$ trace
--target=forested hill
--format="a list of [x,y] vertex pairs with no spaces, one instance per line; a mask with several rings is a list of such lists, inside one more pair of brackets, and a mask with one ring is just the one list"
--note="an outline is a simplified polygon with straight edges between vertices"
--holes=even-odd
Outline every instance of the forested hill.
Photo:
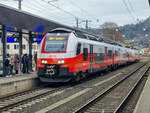
[[126,25],[122,27],[120,27],[122,34],[124,34],[127,39],[137,39],[138,37],[138,39],[142,37],[142,38],[147,37],[147,38],[150,37],[150,17],[145,20],[138,22],[140,23],[134,24]]

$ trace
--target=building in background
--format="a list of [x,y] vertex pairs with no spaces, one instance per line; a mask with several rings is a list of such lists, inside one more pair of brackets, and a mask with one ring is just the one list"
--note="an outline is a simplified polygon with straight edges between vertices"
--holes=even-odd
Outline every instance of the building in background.
[[[19,43],[17,42],[12,42],[14,43],[10,42],[8,43],[7,44],[7,53],[9,53],[11,55],[18,54],[19,52]],[[29,54],[29,45],[28,41],[29,41],[27,37],[26,39],[27,36],[24,37],[23,35],[22,42],[22,50],[24,55],[25,53]],[[37,48],[38,44],[36,43],[32,43],[32,54],[33,56],[36,51],[37,53]]]

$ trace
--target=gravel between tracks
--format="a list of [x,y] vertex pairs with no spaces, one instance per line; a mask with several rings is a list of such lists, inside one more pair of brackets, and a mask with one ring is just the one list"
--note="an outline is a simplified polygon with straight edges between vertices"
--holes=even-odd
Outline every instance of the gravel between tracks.
[[90,113],[94,112],[92,113],[102,112],[104,110],[105,113],[113,113],[115,110],[120,104],[126,96],[128,93],[132,88],[137,81],[141,76],[141,75],[144,71],[142,70],[145,70],[146,67],[144,65],[144,67],[135,73],[124,81],[118,85],[112,90],[101,98],[99,98],[101,99],[97,101],[99,102],[97,102],[84,112],[86,113]]
[[145,75],[141,82],[138,86],[134,92],[129,98],[127,102],[124,106],[123,109],[121,109],[120,113],[133,113],[139,98],[141,93],[142,93],[144,87],[148,77],[150,74],[150,70],[146,73],[146,77]]
[[[132,71],[133,69],[134,68],[138,66],[136,65],[141,65],[141,63],[137,63],[112,72],[107,74],[104,75],[106,76],[101,76],[89,77],[88,79],[84,80],[80,83],[76,85],[71,88],[66,89],[63,91],[55,95],[50,95],[46,97],[44,98],[46,99],[40,99],[19,107],[14,108],[14,109],[8,111],[14,111],[11,113],[32,113],[39,110],[44,108],[57,102],[66,98],[70,96],[87,88],[91,88],[92,89],[87,92],[89,93],[86,93],[62,105],[61,105],[58,107],[49,112],[50,113],[71,113],[76,109],[83,105],[84,104],[92,98],[98,93],[101,91],[102,91],[107,87],[111,85],[115,82],[117,81],[128,73]],[[116,78],[114,78],[109,82],[104,83],[103,85],[97,86],[96,87],[92,85],[109,78],[110,77],[115,75],[121,72],[122,74]]]

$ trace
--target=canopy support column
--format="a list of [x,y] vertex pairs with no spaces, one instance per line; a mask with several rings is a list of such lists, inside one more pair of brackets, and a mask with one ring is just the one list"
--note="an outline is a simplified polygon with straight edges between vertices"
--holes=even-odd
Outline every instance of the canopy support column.
[[2,37],[3,51],[3,76],[6,76],[6,68],[5,64],[6,56],[6,41],[7,37],[6,39],[7,35],[6,32],[7,34],[6,27],[7,26],[2,26]]
[[22,30],[19,30],[19,62],[20,60],[19,65],[19,74],[21,74],[22,64],[21,60],[22,58]]
[[32,69],[32,32],[29,32],[29,59],[31,56],[31,63],[30,61],[31,67]]

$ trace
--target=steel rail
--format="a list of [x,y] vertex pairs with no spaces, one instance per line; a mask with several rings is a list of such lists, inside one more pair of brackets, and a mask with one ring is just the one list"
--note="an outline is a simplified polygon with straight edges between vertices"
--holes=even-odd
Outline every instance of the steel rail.
[[8,105],[1,107],[0,108],[0,112],[4,111],[8,111],[7,110],[15,107],[26,103],[29,102],[30,102],[37,99],[44,97],[50,94],[54,93],[58,91],[60,91],[66,88],[71,87],[69,86],[64,87],[66,86],[62,87],[61,87],[51,90],[45,92],[37,95],[36,96],[23,99],[17,102],[12,103]]
[[7,100],[7,98],[10,98],[20,96],[31,92],[39,90],[45,87],[51,85],[49,84],[44,84],[44,85],[37,87],[27,90],[20,92],[19,92],[5,96],[2,96],[0,97],[0,101]]
[[[7,105],[3,107],[0,107],[0,112],[3,111],[5,111],[11,108],[18,106],[22,104],[24,104],[28,102],[32,102],[30,101],[35,100],[38,98],[41,98],[48,95],[48,94],[52,94],[51,93],[59,91],[69,87],[72,87],[70,86],[66,86],[68,87],[63,87],[57,88],[53,90],[48,91],[44,93],[40,94],[30,98],[30,97],[26,99],[22,99],[21,101],[12,103],[12,104]],[[39,87],[41,88],[37,87],[33,89],[29,90],[19,93],[18,93],[11,95],[3,97],[0,97],[0,101],[5,100],[9,100],[6,98],[10,98],[19,96],[25,94],[29,94],[30,92],[30,94],[35,91],[32,90],[38,91],[43,88],[45,87],[43,86],[47,86],[50,84],[44,84],[46,85]]]
[[139,70],[147,64],[145,62],[144,64],[140,66],[133,71],[129,73],[129,74],[119,81],[112,86],[108,88],[105,92],[98,94],[98,96],[97,96],[84,105],[82,106],[74,112],[72,113],[81,113],[85,111],[87,109],[98,101],[98,99],[100,99],[101,98],[112,90],[125,80]]
[[119,111],[123,108],[124,104],[128,101],[129,98],[135,90],[138,85],[139,85],[142,80],[142,79],[148,71],[150,68],[149,66],[142,74],[140,78],[138,80],[134,85],[130,91],[121,103],[114,112],[115,113],[119,113]]

